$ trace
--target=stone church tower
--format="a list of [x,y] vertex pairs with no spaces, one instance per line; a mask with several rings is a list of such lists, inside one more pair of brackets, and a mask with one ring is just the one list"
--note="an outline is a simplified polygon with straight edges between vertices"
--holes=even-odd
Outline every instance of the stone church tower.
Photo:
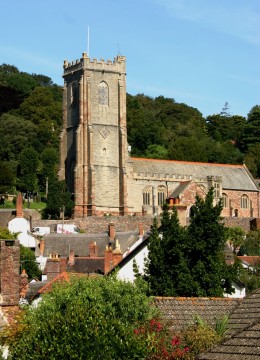
[[84,52],[82,58],[72,63],[64,62],[63,130],[61,136],[60,166],[59,177],[66,180],[69,189],[74,195],[75,208],[74,217],[83,217],[108,213],[122,216],[128,212],[127,205],[126,172],[125,167],[127,155],[126,110],[126,60],[124,56],[118,56],[112,61],[107,61],[95,59],[91,60]]

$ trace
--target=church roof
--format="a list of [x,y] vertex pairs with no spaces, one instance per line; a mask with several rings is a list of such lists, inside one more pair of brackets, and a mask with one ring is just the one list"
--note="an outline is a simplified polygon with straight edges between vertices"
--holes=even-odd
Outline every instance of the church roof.
[[159,178],[166,181],[171,179],[179,180],[180,182],[189,180],[202,181],[207,181],[207,176],[222,177],[222,185],[223,189],[253,191],[259,191],[251,175],[245,165],[221,164],[206,163],[169,160],[148,159],[142,158],[131,158],[130,160],[133,165],[133,169],[134,177],[153,177],[157,180]]

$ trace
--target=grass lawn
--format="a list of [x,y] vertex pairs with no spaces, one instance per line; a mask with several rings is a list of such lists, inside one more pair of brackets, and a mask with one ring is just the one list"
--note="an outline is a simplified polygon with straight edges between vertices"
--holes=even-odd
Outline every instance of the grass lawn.
[[[32,209],[38,210],[42,210],[46,207],[46,203],[44,202],[30,202],[29,204],[29,208]],[[4,205],[0,205],[0,208],[6,209],[4,208],[10,208],[14,209],[15,207],[15,206],[12,201],[5,201],[5,203]],[[28,208],[28,203],[26,200],[23,205],[23,208],[26,209]]]

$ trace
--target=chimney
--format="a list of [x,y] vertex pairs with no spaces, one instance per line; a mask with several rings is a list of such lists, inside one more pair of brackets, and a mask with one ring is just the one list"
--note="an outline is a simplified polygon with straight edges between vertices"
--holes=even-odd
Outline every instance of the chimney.
[[28,288],[28,274],[27,276],[26,272],[24,268],[22,271],[22,273],[20,277],[20,298],[23,298],[23,300],[26,296]]
[[104,274],[106,274],[112,269],[113,265],[113,253],[112,248],[110,245],[109,247],[107,246],[105,250],[104,265]]
[[45,243],[44,239],[41,239],[40,242],[40,254],[42,257],[44,253]]
[[73,250],[71,248],[69,255],[68,266],[74,266],[75,262],[75,255]]
[[116,239],[115,244],[115,248],[113,251],[111,246],[107,246],[105,252],[104,275],[105,274],[106,274],[115,266],[122,260],[123,256],[121,251],[120,246],[118,239]]
[[108,230],[110,242],[114,241],[115,237],[115,227],[114,223],[110,223],[108,226],[109,228]]
[[139,235],[141,238],[144,234],[143,223],[139,223]]
[[97,246],[95,241],[91,241],[89,244],[89,257],[97,257],[98,255],[98,246]]
[[21,193],[18,193],[16,200],[16,217],[21,218],[23,218],[23,198]]
[[50,258],[47,259],[46,266],[47,279],[48,281],[52,281],[56,276],[60,274],[60,260],[57,253],[52,253],[51,255],[50,253]]
[[121,263],[121,261],[123,257],[118,239],[116,239],[115,246],[115,248],[113,252],[113,266],[116,266],[120,261]]
[[19,240],[0,240],[0,291],[0,305],[4,306],[14,306],[19,304],[20,275],[19,273],[20,267],[20,244]]

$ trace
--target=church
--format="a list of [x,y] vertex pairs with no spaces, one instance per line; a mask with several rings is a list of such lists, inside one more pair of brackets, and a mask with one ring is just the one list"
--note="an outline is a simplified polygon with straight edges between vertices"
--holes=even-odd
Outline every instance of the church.
[[127,141],[126,102],[126,57],[119,55],[112,60],[90,59],[87,54],[83,53],[80,59],[72,62],[64,61],[63,126],[60,145],[60,161],[59,178],[66,181],[69,191],[74,194],[74,218],[83,218],[95,215],[158,215],[162,210],[162,205],[166,202],[177,209],[181,223],[185,225],[195,199],[196,194],[204,197],[208,190],[213,187],[215,200],[223,199],[222,217],[259,218],[259,190],[252,177],[245,165],[233,165],[136,158],[131,157],[131,148]]

